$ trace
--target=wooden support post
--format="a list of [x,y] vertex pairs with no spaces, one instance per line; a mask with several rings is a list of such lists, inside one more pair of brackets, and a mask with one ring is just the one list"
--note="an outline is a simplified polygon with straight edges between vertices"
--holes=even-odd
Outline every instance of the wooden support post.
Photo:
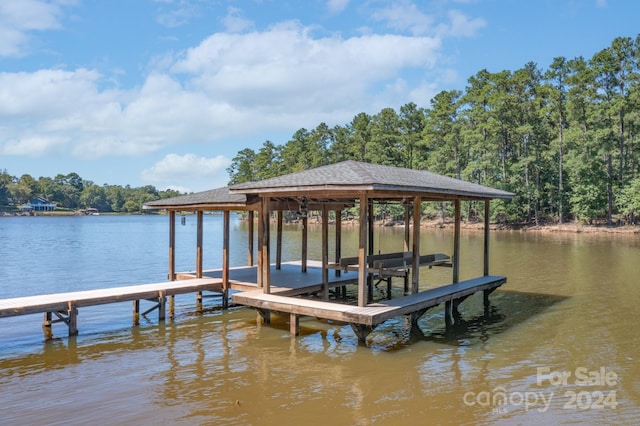
[[45,312],[43,321],[42,326],[44,334],[45,341],[51,340],[53,338],[52,327],[52,312]]
[[485,309],[489,308],[490,306],[490,304],[489,295],[494,292],[497,288],[498,287],[494,287],[494,288],[483,290],[483,301]]
[[138,324],[139,326],[140,314],[140,301],[138,300],[134,300],[133,303],[133,324],[137,326]]
[[363,307],[367,304],[367,297],[366,290],[368,274],[368,270],[366,250],[368,246],[367,242],[368,232],[368,198],[366,193],[362,193],[360,197],[359,204],[360,210],[359,225],[360,229],[359,236],[359,254],[358,277],[358,306]]
[[298,336],[299,334],[299,318],[297,314],[291,312],[290,317],[290,334],[292,338]]
[[350,324],[354,332],[358,338],[359,342],[364,343],[366,344],[366,340],[368,335],[375,329],[375,326],[365,325],[353,323]]
[[489,276],[489,247],[490,225],[490,200],[485,200],[484,203],[484,276]]
[[265,324],[269,324],[270,323],[270,319],[271,313],[270,311],[266,309],[256,308],[258,314],[257,319],[259,324],[261,322]]
[[254,265],[253,251],[254,243],[254,210],[250,210],[248,213],[248,234],[247,238],[248,244],[248,257],[247,261],[249,267]]
[[158,302],[158,318],[159,322],[165,321],[166,315],[166,299],[165,292],[163,291],[159,291]]
[[[367,209],[368,210],[367,217],[368,243],[368,249],[367,251],[368,255],[373,255],[375,250],[374,237],[374,215],[373,200],[368,200]],[[367,303],[373,302],[373,276],[367,273]]]
[[202,278],[203,266],[203,211],[198,209],[197,214],[197,238],[196,261],[196,278]]
[[229,266],[230,258],[229,254],[230,238],[230,211],[225,210],[223,214],[223,239],[222,282],[223,289],[222,296],[222,308],[227,310],[228,306],[229,280]]
[[458,309],[459,305],[469,296],[463,296],[463,297],[456,299],[455,298],[452,302],[451,310],[452,318],[453,318],[455,323],[457,323],[460,321],[461,317],[460,313]]
[[417,195],[413,200],[413,239],[412,250],[413,254],[412,263],[412,286],[411,293],[414,294],[419,292],[420,275],[419,276],[420,243],[421,212],[421,198]]
[[307,270],[308,250],[308,218],[306,214],[302,217],[302,244],[301,251],[302,249],[301,258],[301,272],[306,274]]
[[279,270],[281,269],[282,253],[282,244],[283,222],[283,211],[278,209],[277,214],[277,227],[276,250],[276,269]]
[[328,235],[329,217],[327,205],[323,203],[322,208],[322,228],[321,232],[322,246],[321,251],[322,261],[322,301],[328,301],[329,297],[328,261]]
[[67,323],[69,331],[69,336],[76,336],[78,333],[77,318],[78,314],[78,310],[76,305],[72,300],[68,304],[67,319]]
[[173,281],[176,279],[175,262],[175,238],[176,234],[175,227],[175,211],[170,209],[169,214],[169,255],[168,266],[169,270],[168,273],[168,277],[169,281]]
[[373,255],[375,250],[374,231],[374,211],[373,200],[369,200],[367,205],[368,211],[367,219],[368,241],[368,254]]
[[170,295],[169,298],[169,320],[172,321],[175,319],[175,295]]
[[[405,252],[410,251],[410,224],[411,214],[410,207],[410,203],[407,199],[404,204],[405,209],[404,210],[404,243],[403,248]],[[405,292],[407,291],[405,288]]]
[[461,203],[459,198],[454,201],[454,237],[453,260],[452,258],[453,266],[453,275],[452,279],[453,283],[459,283],[460,259],[460,254],[461,212]]
[[202,313],[203,309],[203,295],[202,291],[198,291],[197,293],[196,291],[196,312],[198,313]]
[[431,308],[424,308],[426,309],[421,309],[417,311],[413,312],[409,314],[412,327],[417,327],[419,319]]
[[258,212],[258,217],[257,256],[257,275],[256,279],[258,288],[262,288],[264,287],[262,270],[263,268],[262,261],[263,263],[263,255],[264,241],[263,243],[264,233],[263,209],[262,205],[265,200],[261,199]]
[[262,288],[264,293],[270,293],[270,198],[265,196],[262,200],[262,213],[261,217],[262,227],[261,234],[262,232],[262,242],[261,253],[262,261],[260,266],[262,278]]
[[[334,258],[335,263],[339,263],[341,256],[341,219],[342,213],[341,215],[341,210],[336,210],[335,213],[335,259]],[[340,269],[335,269],[335,276],[338,277],[342,275]]]

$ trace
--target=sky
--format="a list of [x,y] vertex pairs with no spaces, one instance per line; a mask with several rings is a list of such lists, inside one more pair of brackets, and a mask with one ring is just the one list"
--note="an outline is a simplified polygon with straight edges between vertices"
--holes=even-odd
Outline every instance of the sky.
[[77,173],[83,179],[99,185],[146,186],[190,192],[225,186],[230,178],[226,170],[237,153],[246,147],[258,151],[266,141],[284,145],[299,128],[313,129],[322,123],[345,126],[359,113],[375,114],[385,107],[397,109],[411,101],[427,109],[433,96],[443,90],[464,90],[470,77],[485,69],[491,72],[514,71],[533,61],[544,71],[556,56],[590,58],[618,37],[637,37],[640,33],[640,2],[631,0],[164,0],[0,0],[0,170],[17,177],[28,174],[35,178]]

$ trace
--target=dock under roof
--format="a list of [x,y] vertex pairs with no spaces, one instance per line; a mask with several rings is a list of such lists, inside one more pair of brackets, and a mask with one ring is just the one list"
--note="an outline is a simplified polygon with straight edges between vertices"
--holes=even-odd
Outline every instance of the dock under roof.
[[[255,307],[267,321],[269,310],[290,312],[292,324],[297,324],[297,315],[332,313],[327,319],[341,317],[339,305],[329,301],[329,268],[341,261],[340,232],[342,211],[348,207],[358,207],[359,232],[358,253],[350,269],[357,272],[357,310],[366,318],[368,309],[379,313],[380,306],[371,304],[367,294],[373,274],[373,203],[401,202],[405,209],[405,239],[401,262],[406,264],[400,273],[411,279],[410,297],[405,297],[406,305],[401,301],[394,302],[383,316],[373,313],[373,320],[355,321],[352,325],[362,341],[376,324],[394,313],[409,315],[415,320],[429,307],[444,302],[448,313],[467,297],[477,291],[484,291],[486,304],[490,292],[506,282],[506,277],[489,275],[489,208],[491,199],[510,199],[515,195],[509,192],[424,171],[353,161],[345,161],[338,163],[259,181],[242,183],[209,191],[146,203],[145,208],[167,209],[170,214],[170,226],[175,226],[175,211],[192,209],[198,212],[198,237],[196,278],[202,278],[202,211],[220,210],[225,212],[222,276],[225,293],[228,287],[229,210],[247,211],[249,216],[249,265],[253,265],[253,232],[254,212],[258,212],[257,291],[233,296],[236,302]],[[273,213],[277,211],[277,250],[275,266],[279,269],[282,232],[282,211],[297,211],[302,214],[302,274],[306,273],[307,252],[306,241],[306,211],[311,210],[321,211],[322,221],[322,253],[320,263],[322,271],[322,282],[319,298],[310,303],[299,297],[271,296],[271,277],[270,230]],[[419,276],[422,256],[420,252],[420,226],[410,226],[421,222],[421,204],[425,201],[451,201],[454,206],[454,242],[451,257],[452,283],[428,294],[419,290]],[[484,262],[483,276],[465,282],[464,291],[460,293],[460,207],[463,200],[473,200],[484,202],[485,229],[483,254]],[[329,214],[335,212],[336,237],[335,260],[331,263],[328,258],[328,238]],[[173,265],[175,228],[172,227],[170,241],[170,277],[177,278]],[[355,308],[345,304],[344,318]],[[292,325],[292,334],[297,329]],[[326,310],[321,307],[327,302]]]

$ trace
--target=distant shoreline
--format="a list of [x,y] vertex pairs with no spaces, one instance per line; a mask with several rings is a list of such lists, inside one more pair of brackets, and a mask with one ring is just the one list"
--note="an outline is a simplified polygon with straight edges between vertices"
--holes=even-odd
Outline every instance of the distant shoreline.
[[[518,225],[490,223],[490,231],[532,232],[549,233],[620,234],[631,235],[640,234],[640,225],[624,225],[618,226],[596,225],[586,225],[574,222],[562,224],[540,225]],[[27,214],[0,212],[0,217],[58,217],[91,216],[77,211],[57,211],[55,212],[38,212],[35,214]],[[421,228],[430,228],[447,229],[455,227],[453,222],[450,218],[443,222],[442,220],[426,220],[422,219]],[[154,216],[163,213],[151,212],[140,213],[104,212],[100,212],[100,215],[111,216],[125,216],[129,215],[134,216]],[[463,221],[460,228],[467,230],[477,230],[479,231],[484,229],[484,223],[480,221],[467,222]],[[376,221],[375,226],[392,227],[399,227],[403,226],[403,221]],[[349,224],[353,225],[357,224],[358,220],[342,220],[343,225]]]

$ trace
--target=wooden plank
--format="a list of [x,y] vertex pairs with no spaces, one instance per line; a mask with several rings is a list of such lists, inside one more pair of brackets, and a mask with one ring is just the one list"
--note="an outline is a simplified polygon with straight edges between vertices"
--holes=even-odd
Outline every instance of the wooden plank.
[[73,300],[75,308],[144,299],[157,299],[160,292],[169,295],[192,293],[199,291],[220,291],[222,287],[219,279],[208,279],[203,278],[183,281],[174,281],[159,283],[72,292],[21,297],[0,300],[0,317],[4,317],[58,311],[67,311],[69,307],[69,302]]
[[271,294],[265,294],[258,291],[236,294],[232,296],[235,303],[257,308],[299,315],[312,316],[331,320],[368,325],[376,325],[396,316],[408,314],[449,301],[467,296],[476,292],[498,287],[506,282],[506,278],[501,276],[484,276],[432,289],[387,301],[361,306],[357,306]]

